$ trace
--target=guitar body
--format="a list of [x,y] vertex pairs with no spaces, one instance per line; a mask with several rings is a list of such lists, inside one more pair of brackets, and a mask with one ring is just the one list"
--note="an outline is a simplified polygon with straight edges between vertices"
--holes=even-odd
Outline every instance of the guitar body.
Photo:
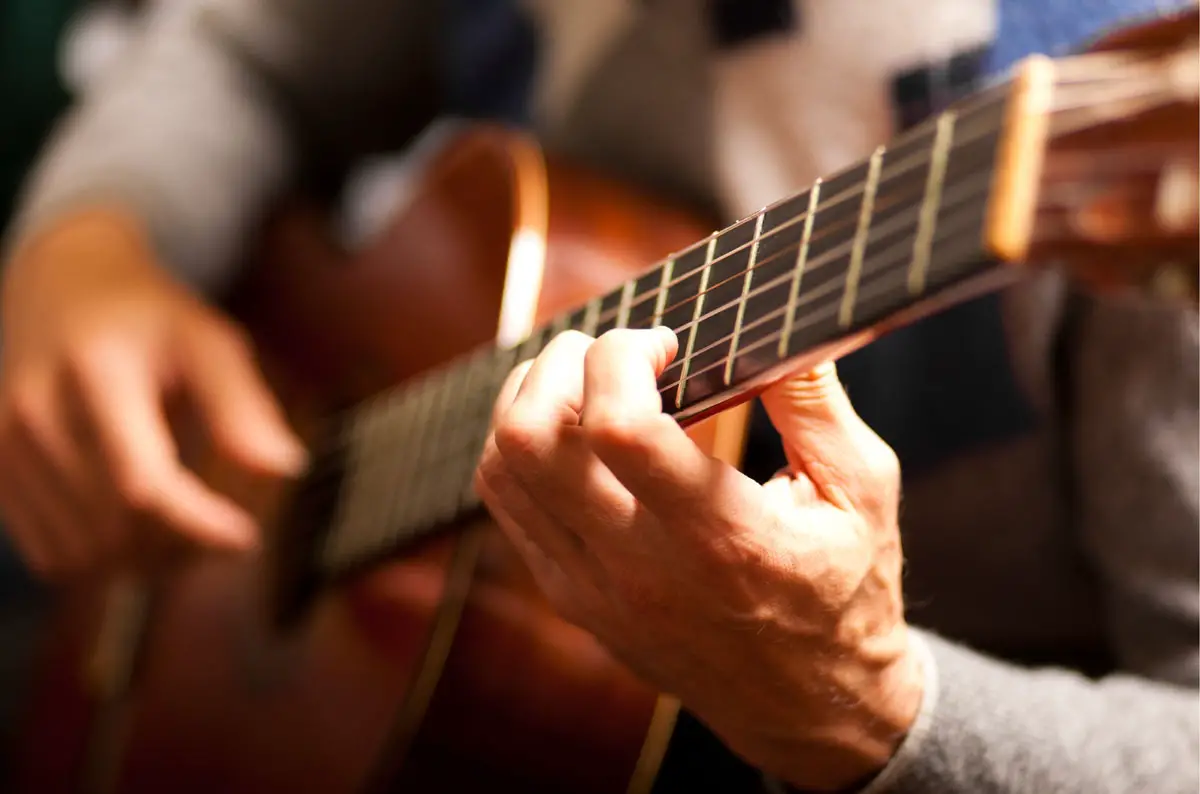
[[[141,594],[101,582],[68,592],[49,632],[17,758],[16,791],[37,792],[97,791],[248,794],[261,792],[454,791],[574,792],[582,794],[649,790],[672,730],[676,707],[613,660],[592,637],[554,616],[496,528],[482,520],[424,541],[400,560],[344,581],[320,598],[308,618],[286,634],[273,630],[267,616],[272,542],[250,557],[195,556],[174,567]],[[473,128],[448,138],[420,168],[413,198],[364,249],[346,255],[320,234],[321,214],[304,208],[285,213],[267,230],[265,252],[236,294],[233,309],[250,329],[273,383],[303,433],[317,434],[321,417],[504,334],[518,335],[539,319],[588,300],[707,233],[707,225],[544,158],[526,138],[498,129]],[[253,507],[276,537],[290,530],[279,520],[286,494],[234,477],[207,455],[196,466],[215,484]],[[691,428],[694,438],[711,452],[737,463],[747,414],[734,409]]]
[[[1109,283],[1196,300],[1196,269],[1195,160],[1200,74],[1197,70],[1195,7],[1166,20],[1119,34],[1093,53],[1025,60],[1009,84],[956,103],[857,166],[711,236],[708,225],[546,158],[525,137],[482,127],[448,139],[415,175],[412,199],[363,249],[346,254],[321,234],[322,213],[297,207],[269,225],[264,252],[231,302],[258,344],[265,370],[301,432],[318,441],[329,428],[320,419],[395,385],[417,383],[355,413],[347,444],[355,464],[334,478],[355,496],[326,500],[354,506],[337,518],[368,549],[391,551],[412,527],[436,528],[469,500],[467,444],[457,451],[427,445],[443,428],[482,443],[489,392],[463,387],[506,373],[518,355],[537,353],[549,328],[600,329],[604,323],[637,327],[661,323],[688,334],[689,348],[668,381],[676,419],[711,416],[688,431],[712,455],[739,462],[747,404],[723,411],[783,371],[837,356],[902,323],[1017,279],[1020,264],[1050,257]],[[647,792],[656,778],[677,709],[609,656],[592,637],[556,618],[496,529],[483,520],[429,536],[371,569],[338,568],[349,533],[320,536],[320,506],[234,474],[185,431],[185,450],[202,475],[255,510],[267,529],[263,553],[239,558],[173,555],[135,583],[82,583],[62,598],[33,690],[12,790],[52,794],[80,791],[184,794],[284,792]],[[281,633],[276,620],[313,591],[306,575],[331,572],[304,619]],[[411,379],[497,338],[505,343],[429,379]],[[1137,264],[1101,273],[1083,263],[1142,252]],[[378,432],[396,417],[406,442],[386,445]],[[405,479],[377,474],[394,455],[410,467]],[[317,466],[300,492],[314,494],[328,472]],[[138,548],[155,548],[165,533],[151,531]],[[548,325],[514,351],[536,320]],[[288,565],[316,554],[323,568]],[[849,212],[838,186],[865,209]]]

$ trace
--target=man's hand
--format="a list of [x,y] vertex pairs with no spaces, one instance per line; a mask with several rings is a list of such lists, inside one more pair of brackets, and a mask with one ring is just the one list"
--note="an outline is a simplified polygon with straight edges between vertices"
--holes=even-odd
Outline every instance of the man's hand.
[[0,506],[6,527],[31,567],[46,575],[62,575],[109,561],[127,548],[134,519],[148,519],[206,544],[242,549],[255,541],[253,520],[239,506],[213,491],[181,463],[165,405],[180,396],[201,416],[208,436],[230,464],[270,476],[294,473],[303,466],[304,454],[257,369],[251,351],[236,327],[169,278],[154,260],[136,223],[121,214],[96,211],[77,216],[39,236],[9,263],[3,287],[3,354],[0,375]]
[[899,470],[894,454],[855,414],[830,365],[777,385],[762,397],[784,441],[791,470],[763,486],[703,453],[663,411],[655,380],[677,352],[674,334],[662,328],[651,331],[613,330],[597,340],[572,331],[558,336],[534,362],[514,370],[496,404],[494,427],[475,478],[479,492],[557,609],[596,636],[647,681],[675,695],[749,762],[800,787],[833,789],[855,783],[884,767],[915,718],[923,691],[922,674],[903,617],[900,577],[902,560],[897,525]]

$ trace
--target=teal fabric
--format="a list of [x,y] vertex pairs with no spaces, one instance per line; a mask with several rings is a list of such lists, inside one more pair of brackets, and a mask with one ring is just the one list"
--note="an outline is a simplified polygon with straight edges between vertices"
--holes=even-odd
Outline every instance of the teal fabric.
[[81,4],[81,0],[0,0],[0,140],[0,225],[7,226],[19,187],[52,124],[70,99],[60,79],[57,66],[58,42],[69,18]]
[[[67,23],[83,0],[0,0],[0,234],[9,224],[17,194],[50,129],[71,98],[58,71],[58,45]],[[43,591],[30,575],[0,527],[0,782],[7,770],[9,756],[20,720],[21,697],[33,662],[38,631],[46,604]]]

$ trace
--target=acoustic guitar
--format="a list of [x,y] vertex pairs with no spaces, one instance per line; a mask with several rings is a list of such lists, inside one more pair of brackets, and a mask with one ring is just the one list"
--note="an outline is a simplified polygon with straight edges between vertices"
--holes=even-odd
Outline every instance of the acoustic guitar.
[[596,335],[617,327],[671,326],[681,339],[680,353],[659,379],[663,405],[710,454],[738,463],[749,398],[783,374],[847,352],[906,322],[1025,276],[1036,262],[1056,262],[1098,289],[1136,288],[1163,298],[1196,299],[1198,247],[1194,169],[1198,140],[1197,13],[1193,11],[1117,33],[1084,53],[1023,61],[1011,76],[931,118],[863,161],[720,231],[684,212],[548,156],[521,133],[482,126],[451,136],[421,168],[413,198],[369,244],[350,253],[311,232],[326,221],[313,209],[292,209],[270,226],[263,255],[229,303],[252,333],[268,374],[314,452],[314,466],[300,482],[275,488],[234,476],[201,453],[195,465],[214,485],[244,501],[270,529],[265,552],[246,560],[194,553],[126,580],[84,583],[64,594],[35,681],[12,790],[44,794],[85,791],[257,794],[261,792],[648,792],[655,782],[680,706],[617,664],[593,638],[555,616],[482,510],[470,484],[497,390],[507,373],[566,328]]

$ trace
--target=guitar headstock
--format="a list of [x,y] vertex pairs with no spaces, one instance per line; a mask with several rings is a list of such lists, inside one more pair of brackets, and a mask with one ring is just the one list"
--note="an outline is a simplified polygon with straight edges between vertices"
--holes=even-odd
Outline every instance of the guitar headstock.
[[1174,299],[1197,300],[1200,265],[1200,182],[1197,175],[1200,140],[1200,15],[1194,7],[1166,18],[1113,33],[1085,52],[1060,59],[1032,58],[1021,67],[1014,84],[988,233],[990,247],[1006,260],[1061,264],[1086,285],[1099,290],[1135,289]]

